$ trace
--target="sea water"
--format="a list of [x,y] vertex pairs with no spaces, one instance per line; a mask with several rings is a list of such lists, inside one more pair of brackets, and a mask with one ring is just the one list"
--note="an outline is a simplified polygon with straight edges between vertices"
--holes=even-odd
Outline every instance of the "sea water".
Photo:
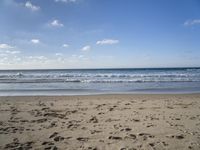
[[0,70],[0,95],[8,96],[17,95],[73,95],[108,94],[117,93],[121,94],[126,93],[200,93],[200,68],[141,68],[137,69],[131,68],[125,69],[72,69],[58,70],[54,69],[50,70]]

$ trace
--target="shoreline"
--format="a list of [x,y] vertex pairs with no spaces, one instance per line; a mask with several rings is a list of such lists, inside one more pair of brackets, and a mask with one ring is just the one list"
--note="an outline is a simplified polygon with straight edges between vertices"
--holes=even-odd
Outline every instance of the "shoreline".
[[48,97],[50,98],[55,97],[53,98],[60,97],[66,98],[75,97],[99,97],[103,96],[101,97],[112,96],[130,96],[134,97],[143,96],[200,96],[200,92],[196,92],[198,93],[109,93],[105,94],[107,93],[98,94],[100,93],[96,94],[86,94],[80,95],[82,94],[78,95],[79,94],[73,95],[8,95],[4,96],[0,95],[0,101],[2,97],[3,98],[7,98],[5,97],[16,98],[14,97],[19,98],[25,98],[42,97]]
[[76,149],[85,150],[131,150],[135,149],[139,150],[146,149],[170,149],[174,150],[191,149],[197,150],[200,149],[200,94],[108,94],[104,95],[93,95],[71,96],[0,96],[0,149],[57,149],[63,149],[72,150]]
[[81,94],[51,94],[53,95],[49,94],[40,94],[42,95],[38,94],[40,95],[35,94],[31,95],[24,95],[20,94],[12,95],[0,95],[0,99],[2,97],[74,97],[95,96],[107,96],[111,95],[109,96],[116,95],[120,96],[127,95],[132,96],[147,95],[145,96],[150,95],[150,96],[154,95],[158,95],[159,96],[166,95],[170,96],[175,95],[200,95],[200,92],[177,92],[173,93],[169,92],[153,92],[137,93],[129,92],[125,93],[121,93],[117,92],[119,93],[97,93]]

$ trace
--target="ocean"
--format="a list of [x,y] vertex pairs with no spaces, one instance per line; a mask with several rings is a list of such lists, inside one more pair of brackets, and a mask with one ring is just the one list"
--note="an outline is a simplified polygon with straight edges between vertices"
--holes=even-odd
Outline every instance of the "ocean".
[[127,93],[145,93],[149,94],[154,93],[200,93],[200,68],[141,68],[137,69],[131,68],[125,69],[83,69],[43,70],[0,70],[0,95],[3,96],[28,95],[79,95],[102,94],[112,94],[116,93],[120,94]]

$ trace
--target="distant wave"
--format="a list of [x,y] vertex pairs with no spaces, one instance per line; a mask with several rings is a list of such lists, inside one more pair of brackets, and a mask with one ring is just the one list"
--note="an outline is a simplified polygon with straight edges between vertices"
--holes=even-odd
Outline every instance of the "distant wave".
[[67,83],[132,83],[149,82],[200,82],[200,79],[187,79],[189,78],[183,79],[185,78],[179,79],[181,78],[177,79],[160,79],[154,78],[156,79],[143,79],[127,80],[98,80],[80,79],[74,79],[69,80],[63,79],[34,79],[24,80],[14,79],[10,80],[4,79],[0,79],[0,83],[61,83],[59,82]]
[[200,68],[189,68],[191,69],[186,69],[186,71],[200,71]]
[[0,79],[4,79],[5,78],[10,79],[27,78],[76,78],[74,77],[81,78],[88,78],[92,77],[103,78],[128,78],[145,77],[191,77],[200,76],[200,72],[199,74],[192,73],[194,74],[189,74],[171,73],[165,73],[155,74],[157,73],[152,74],[148,73],[150,74],[110,74],[112,73],[108,74],[26,74],[19,73],[15,74],[6,74],[0,75]]
[[29,71],[23,71],[19,72],[13,71],[0,71],[0,83],[61,83],[59,82],[68,83],[129,83],[152,82],[200,82],[200,69],[198,68],[189,68],[187,69],[172,69],[174,70],[166,69],[154,69],[156,70],[150,69],[144,69],[136,70],[132,69],[128,70],[129,69],[123,70],[125,69],[119,70],[121,69],[115,70],[110,69],[104,70],[67,70],[57,71],[59,70],[51,71],[33,71],[35,70]]

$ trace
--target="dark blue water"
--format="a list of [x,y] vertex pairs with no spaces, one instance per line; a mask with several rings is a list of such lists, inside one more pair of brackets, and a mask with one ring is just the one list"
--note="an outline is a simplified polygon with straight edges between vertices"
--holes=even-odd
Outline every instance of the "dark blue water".
[[3,70],[0,71],[0,95],[73,95],[92,94],[115,93],[200,93],[200,68],[155,68],[147,69],[149,68],[134,69],[80,69],[58,70]]

